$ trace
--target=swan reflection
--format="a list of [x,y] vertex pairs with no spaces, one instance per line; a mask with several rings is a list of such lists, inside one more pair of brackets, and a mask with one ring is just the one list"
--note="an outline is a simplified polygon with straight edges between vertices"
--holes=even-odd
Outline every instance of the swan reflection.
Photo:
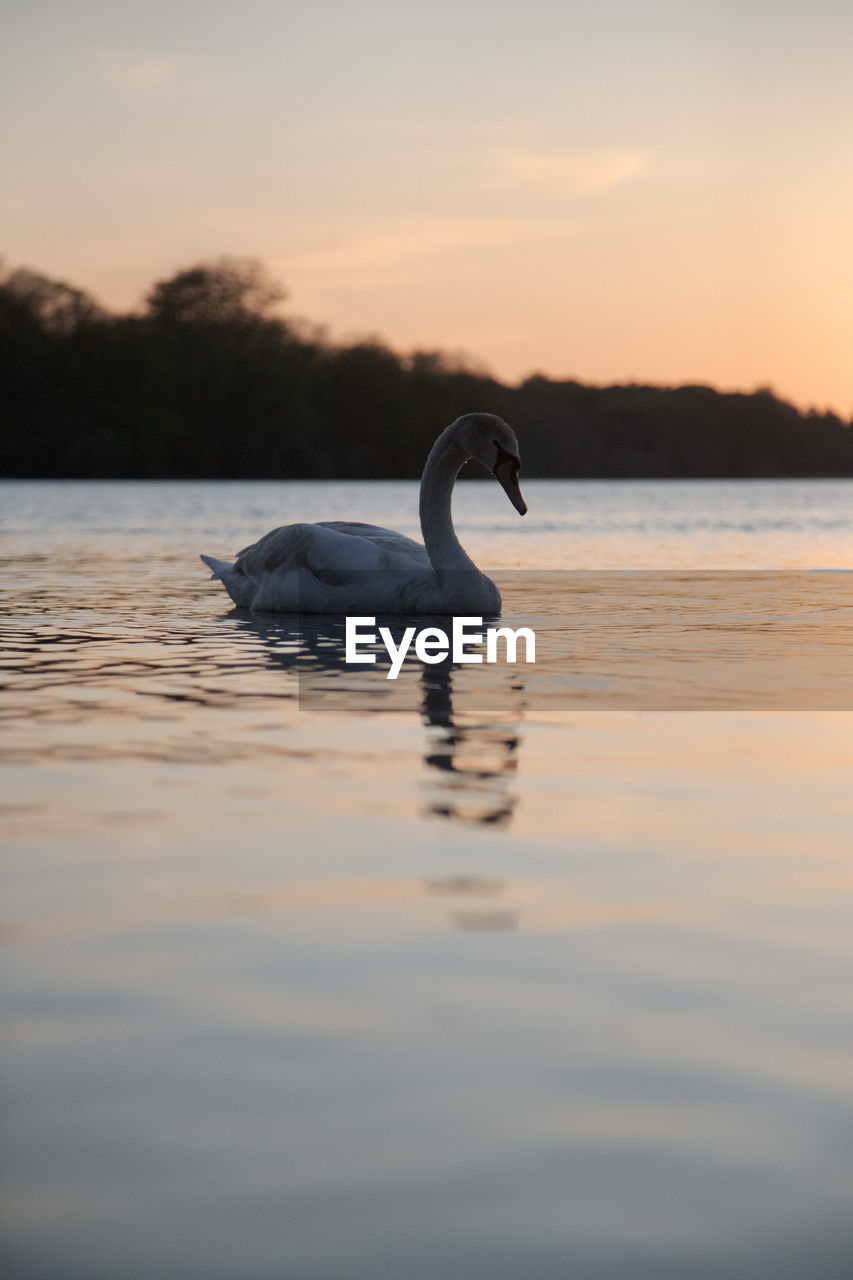
[[[499,713],[497,719],[467,716],[464,721],[455,715],[453,697],[453,671],[451,666],[423,667],[421,712],[428,734],[424,763],[433,772],[428,781],[431,797],[426,811],[431,814],[468,823],[507,826],[511,821],[517,800],[509,785],[517,766],[517,755],[521,741],[516,726]],[[521,709],[516,695],[515,715],[520,715]]]
[[[234,618],[240,628],[261,639],[268,662],[298,676],[299,702],[312,710],[360,714],[387,711],[418,711],[425,728],[426,740],[423,753],[425,802],[423,815],[469,826],[510,827],[518,799],[512,786],[523,739],[517,725],[524,712],[523,687],[513,673],[505,673],[503,681],[479,684],[477,678],[484,671],[459,670],[449,660],[432,666],[408,659],[396,681],[388,681],[379,656],[376,666],[355,671],[345,660],[344,620],[337,617],[293,617],[265,620],[241,616]],[[518,928],[518,912],[502,900],[507,882],[487,875],[461,874],[425,879],[423,888],[433,897],[447,899],[453,926],[464,931],[511,931]],[[404,626],[410,619],[394,619],[394,626]],[[486,698],[490,709],[481,709]]]
[[450,915],[455,927],[462,931],[502,931],[506,932],[518,930],[519,925],[519,911],[494,900],[506,891],[507,881],[473,874],[424,879],[424,887],[429,894],[452,899]]
[[[522,740],[516,724],[524,712],[523,687],[510,672],[501,680],[489,679],[484,668],[458,670],[448,659],[432,666],[409,658],[395,681],[386,680],[388,661],[378,653],[376,665],[358,668],[346,663],[344,620],[338,617],[295,617],[268,619],[231,615],[239,628],[261,640],[268,662],[297,676],[299,701],[306,709],[344,713],[375,714],[384,711],[419,711],[428,735],[423,758],[428,777],[429,798],[425,813],[466,823],[505,826],[511,822],[517,799],[510,786]],[[402,628],[410,619],[395,619],[392,624]]]

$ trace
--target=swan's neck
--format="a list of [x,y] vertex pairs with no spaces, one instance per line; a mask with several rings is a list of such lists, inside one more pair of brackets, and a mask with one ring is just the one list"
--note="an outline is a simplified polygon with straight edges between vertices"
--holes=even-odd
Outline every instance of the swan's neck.
[[468,455],[459,442],[448,430],[439,436],[429,455],[421,478],[419,507],[421,528],[425,546],[434,568],[438,574],[455,570],[476,570],[476,566],[461,546],[453,526],[451,512],[451,498],[455,480]]

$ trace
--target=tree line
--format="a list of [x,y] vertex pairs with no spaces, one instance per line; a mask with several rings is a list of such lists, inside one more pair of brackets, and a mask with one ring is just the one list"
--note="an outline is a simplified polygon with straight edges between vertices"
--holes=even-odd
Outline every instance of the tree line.
[[285,296],[260,263],[245,259],[225,259],[180,270],[152,287],[137,313],[111,314],[83,291],[25,268],[0,273],[0,364],[6,424],[0,440],[0,473],[12,477],[241,478],[416,478],[438,430],[465,411],[496,412],[512,424],[522,442],[525,475],[591,478],[853,476],[853,426],[830,412],[801,411],[766,388],[749,393],[723,393],[706,386],[593,385],[535,375],[512,387],[470,364],[433,350],[401,355],[377,339],[332,343],[321,329],[283,317],[276,311]]

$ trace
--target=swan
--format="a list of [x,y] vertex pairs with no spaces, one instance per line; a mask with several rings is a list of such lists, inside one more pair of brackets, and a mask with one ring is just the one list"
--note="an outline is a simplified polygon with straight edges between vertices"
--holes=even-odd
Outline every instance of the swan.
[[457,419],[439,435],[429,454],[421,477],[419,507],[424,546],[399,532],[360,522],[299,523],[278,527],[238,554],[233,564],[205,555],[200,556],[237,606],[263,613],[499,615],[502,602],[496,585],[478,569],[458,541],[451,518],[451,496],[456,477],[467,459],[476,459],[497,478],[520,515],[528,510],[519,488],[519,449],[513,430],[498,416],[485,413],[469,413]]

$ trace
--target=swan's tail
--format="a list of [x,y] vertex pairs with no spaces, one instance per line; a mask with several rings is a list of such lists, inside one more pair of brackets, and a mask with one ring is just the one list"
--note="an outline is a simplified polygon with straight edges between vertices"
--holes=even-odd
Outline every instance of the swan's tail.
[[201,559],[212,571],[211,575],[213,579],[221,581],[226,589],[234,604],[239,607],[251,607],[252,601],[257,590],[257,584],[254,580],[249,578],[238,568],[233,564],[205,555],[201,555]]
[[233,569],[234,565],[203,554],[199,557],[212,571],[211,575],[213,579],[224,580],[226,574]]

